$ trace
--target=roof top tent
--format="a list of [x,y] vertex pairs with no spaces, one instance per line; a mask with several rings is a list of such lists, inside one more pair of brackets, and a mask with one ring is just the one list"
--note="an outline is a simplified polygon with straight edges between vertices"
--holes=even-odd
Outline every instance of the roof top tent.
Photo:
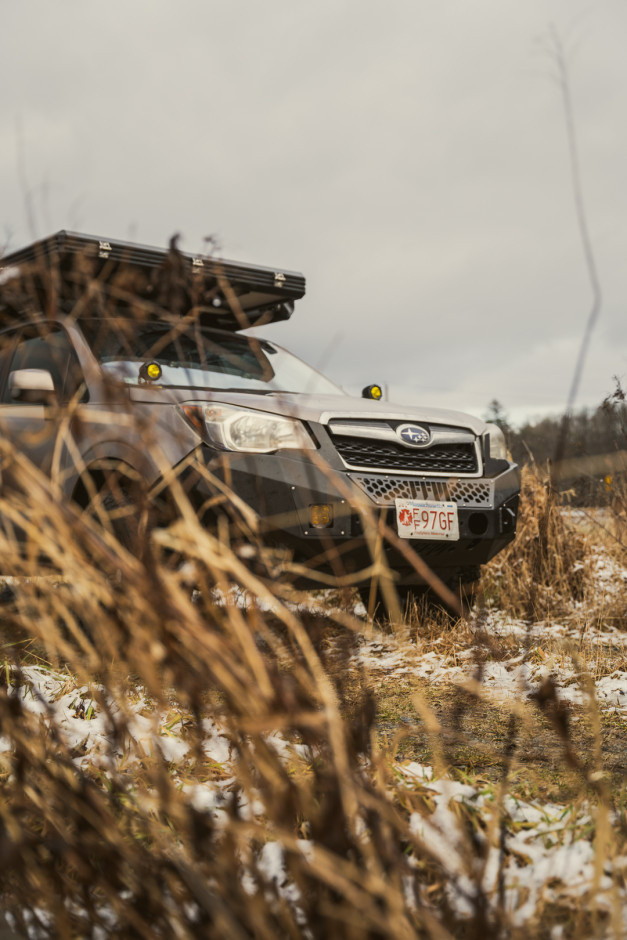
[[141,318],[175,320],[193,312],[204,325],[233,331],[290,318],[296,300],[305,295],[305,279],[303,274],[181,252],[174,238],[167,250],[121,241],[112,241],[67,231],[61,231],[27,247],[0,258],[0,320],[12,320],[37,308],[47,314],[60,310],[75,316],[105,317],[134,316]]

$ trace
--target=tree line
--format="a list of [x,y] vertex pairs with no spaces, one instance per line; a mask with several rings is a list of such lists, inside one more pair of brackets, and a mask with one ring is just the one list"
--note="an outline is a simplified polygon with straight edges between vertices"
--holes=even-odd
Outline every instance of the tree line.
[[559,477],[561,490],[567,491],[573,504],[605,504],[627,490],[627,397],[617,378],[615,390],[595,408],[583,408],[567,417],[557,415],[526,422],[516,428],[510,423],[505,407],[496,399],[490,402],[484,418],[500,427],[504,433],[508,449],[514,461],[523,466],[533,463],[546,468],[555,458],[557,442],[566,420],[565,444]]

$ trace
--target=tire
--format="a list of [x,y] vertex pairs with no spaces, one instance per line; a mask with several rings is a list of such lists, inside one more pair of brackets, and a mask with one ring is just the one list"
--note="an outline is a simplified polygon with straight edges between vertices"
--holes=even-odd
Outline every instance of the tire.
[[101,481],[95,497],[87,504],[87,510],[112,535],[122,547],[135,556],[142,557],[146,549],[146,539],[148,528],[148,506],[145,494],[137,481],[131,479],[120,471],[110,470]]

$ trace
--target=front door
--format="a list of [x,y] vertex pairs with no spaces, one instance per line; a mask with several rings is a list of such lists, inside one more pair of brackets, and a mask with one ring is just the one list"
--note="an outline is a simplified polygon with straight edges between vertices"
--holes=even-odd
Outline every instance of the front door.
[[[0,457],[5,486],[13,478],[20,488],[19,463],[15,463],[14,452],[25,455],[37,468],[60,483],[71,462],[71,450],[66,445],[70,432],[66,407],[82,384],[83,379],[80,364],[66,332],[57,324],[38,324],[25,327],[11,334],[2,334],[5,341],[0,357]],[[51,373],[55,390],[53,400],[45,404],[40,400],[28,400],[33,396],[11,388],[10,373],[21,369],[44,369]]]

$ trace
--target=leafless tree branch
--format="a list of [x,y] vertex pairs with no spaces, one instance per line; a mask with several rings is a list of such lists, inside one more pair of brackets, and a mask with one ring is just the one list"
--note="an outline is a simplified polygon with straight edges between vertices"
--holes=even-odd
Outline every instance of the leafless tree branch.
[[602,302],[601,287],[590,235],[584,198],[578,145],[568,70],[564,48],[556,27],[552,24],[550,32],[553,60],[557,70],[558,81],[561,92],[566,128],[571,175],[578,229],[582,244],[587,272],[592,292],[592,303],[578,355],[569,392],[566,408],[555,450],[554,467],[558,465],[563,458],[568,437],[571,415],[578,392],[593,331],[600,313]]

